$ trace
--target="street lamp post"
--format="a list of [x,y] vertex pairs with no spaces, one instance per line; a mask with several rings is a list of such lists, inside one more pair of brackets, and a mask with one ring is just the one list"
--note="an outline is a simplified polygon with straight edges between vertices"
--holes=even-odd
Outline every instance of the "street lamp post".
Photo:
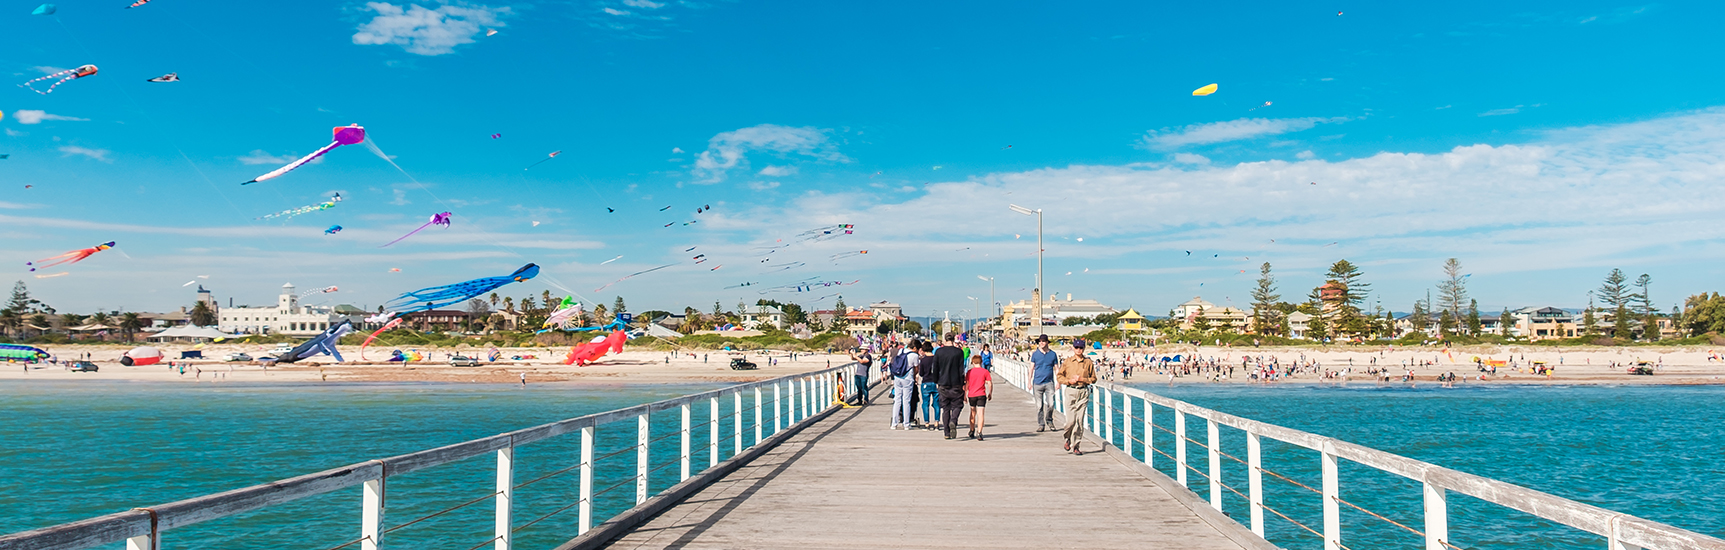
[[[992,319],[996,314],[996,309],[997,303],[995,297],[995,287],[994,278],[978,275],[977,277],[990,283],[990,295],[991,308],[989,313],[985,318]],[[997,322],[996,326],[998,331],[999,324]]]
[[[974,297],[966,296],[973,301],[973,307],[970,314],[974,315],[980,312],[978,299]],[[974,332],[975,328],[981,324],[973,319],[972,321],[971,330],[966,333]]]
[[1033,324],[1038,335],[1043,334],[1042,321],[1041,284],[1043,280],[1043,213],[1041,209],[1032,210],[1015,204],[1009,204],[1010,209],[1015,212],[1026,215],[1035,215],[1038,220],[1037,245],[1038,245],[1036,282],[1032,304]]

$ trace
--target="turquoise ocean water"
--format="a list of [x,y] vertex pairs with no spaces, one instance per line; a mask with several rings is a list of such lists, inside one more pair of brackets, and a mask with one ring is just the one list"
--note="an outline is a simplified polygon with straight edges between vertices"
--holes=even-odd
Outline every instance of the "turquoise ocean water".
[[[1725,537],[1725,457],[1720,446],[1725,439],[1725,387],[1597,386],[1559,387],[1524,386],[1410,387],[1367,384],[1345,386],[1139,385],[1142,389],[1228,413],[1332,437],[1715,536]],[[1450,493],[1450,542],[1464,548],[1569,549],[1605,547],[1600,537],[1468,497]],[[1340,497],[1415,529],[1423,529],[1421,488],[1417,483],[1343,460],[1340,469]],[[1342,509],[1344,542],[1354,548],[1421,548],[1419,536],[1344,505]],[[1265,475],[1266,504],[1321,532],[1322,512],[1320,495]],[[1316,489],[1322,486],[1318,453],[1264,439],[1264,467]],[[1266,511],[1267,538],[1287,548],[1321,548],[1321,538]],[[1224,458],[1223,484],[1247,493],[1246,467]],[[1243,432],[1222,428],[1223,452],[1245,459],[1246,446]],[[1246,499],[1224,489],[1224,511],[1244,523],[1250,519]],[[1189,463],[1207,471],[1206,451],[1189,444]],[[1188,434],[1203,442],[1206,430],[1203,420],[1189,417]],[[1155,446],[1171,456],[1174,452],[1172,435],[1158,431]],[[1189,473],[1192,490],[1208,499],[1207,479]],[[1155,423],[1173,427],[1173,412],[1158,407]],[[1156,468],[1173,476],[1173,461],[1158,453]]]
[[[257,386],[120,383],[28,383],[0,388],[0,532],[18,531],[280,479],[345,464],[425,449],[552,421],[712,389],[710,385],[586,387],[434,385]],[[1338,438],[1717,536],[1725,535],[1725,462],[1720,453],[1725,387],[1378,387],[1369,384],[1346,387],[1144,386],[1151,391],[1231,413]],[[167,533],[166,541],[174,547],[326,549],[358,537],[359,490],[354,488]],[[1451,495],[1451,539],[1463,548],[1601,548],[1604,542],[1591,535],[1458,495]],[[393,527],[491,494],[495,461],[486,456],[391,479],[385,525]],[[577,479],[571,474],[554,475],[517,490],[516,525],[552,515],[516,533],[519,548],[549,548],[574,533],[575,511],[552,513],[575,500]],[[471,548],[492,537],[492,504],[487,500],[401,528],[385,537],[391,547]],[[1415,483],[1343,462],[1342,497],[1412,527],[1421,528],[1420,489]],[[597,453],[601,458],[595,488],[617,487],[594,500],[600,519],[633,504],[633,421],[602,426]],[[516,483],[524,483],[576,464],[578,437],[562,437],[518,449]],[[1417,536],[1344,506],[1344,541],[1354,548],[1419,548]],[[653,492],[668,487],[677,478],[677,413],[654,415]],[[1316,495],[1266,476],[1267,504],[1321,531],[1321,502]],[[1320,479],[1316,453],[1265,441],[1265,467],[1316,488]],[[1269,539],[1289,548],[1319,548],[1320,539],[1268,513]],[[1245,492],[1245,467],[1224,460],[1223,482]],[[1244,458],[1244,435],[1223,428],[1224,451]],[[1248,516],[1244,499],[1227,492],[1223,509],[1243,522]],[[705,430],[695,430],[696,464],[705,463]],[[1172,437],[1158,432],[1156,447],[1173,454]],[[1208,496],[1204,478],[1191,475],[1194,491]],[[1170,427],[1172,413],[1160,408],[1155,422]],[[1202,468],[1205,454],[1193,445],[1190,461]],[[1204,426],[1194,419],[1188,431],[1202,441]],[[1157,468],[1173,474],[1172,461],[1158,455]],[[706,421],[704,407],[694,407],[695,423]],[[721,418],[722,433],[731,433],[731,418]]]

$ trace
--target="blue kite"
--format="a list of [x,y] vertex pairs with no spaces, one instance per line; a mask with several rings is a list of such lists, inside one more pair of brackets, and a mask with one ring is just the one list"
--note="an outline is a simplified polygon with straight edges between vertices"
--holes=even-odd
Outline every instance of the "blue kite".
[[454,284],[427,288],[405,293],[387,303],[385,307],[392,313],[407,313],[430,310],[463,302],[487,293],[511,283],[529,280],[538,275],[540,268],[535,264],[529,263],[507,276],[483,278]]
[[332,355],[338,363],[344,361],[336,346],[340,338],[353,331],[351,322],[345,320],[294,348],[290,351],[279,356],[274,361],[278,363],[290,363],[322,354]]

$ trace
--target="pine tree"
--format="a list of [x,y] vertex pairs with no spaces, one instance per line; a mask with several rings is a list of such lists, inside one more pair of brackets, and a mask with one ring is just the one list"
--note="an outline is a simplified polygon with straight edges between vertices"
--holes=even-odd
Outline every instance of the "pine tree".
[[1595,314],[1596,308],[1593,299],[1593,293],[1589,291],[1589,303],[1583,314],[1583,334],[1590,337],[1597,334],[1597,320]]
[[1635,304],[1635,312],[1640,315],[1644,316],[1657,312],[1650,299],[1648,288],[1651,282],[1651,277],[1647,274],[1641,274],[1636,280],[1634,284],[1640,290],[1629,297]]
[[1622,271],[1614,268],[1610,272],[1596,293],[1605,306],[1615,309],[1621,306],[1629,305],[1630,297],[1626,283],[1626,277]]
[[1479,313],[1477,300],[1470,300],[1467,316],[1467,325],[1468,335],[1477,336],[1481,334],[1481,322]]
[[1455,329],[1455,318],[1447,309],[1441,311],[1439,315],[1439,333],[1440,337],[1446,337],[1453,333]]
[[616,314],[621,314],[627,311],[625,301],[623,297],[619,295],[615,299],[611,311]]
[[1416,300],[1409,318],[1410,323],[1415,331],[1424,331],[1430,324],[1430,317],[1424,301]]
[[1365,295],[1370,291],[1370,285],[1361,279],[1363,275],[1355,265],[1344,259],[1334,263],[1325,277],[1328,280],[1337,282],[1341,284],[1342,299],[1341,303],[1344,310],[1351,310],[1352,314],[1356,315],[1361,311],[1359,305],[1363,304]]
[[1275,303],[1280,299],[1280,295],[1276,293],[1275,280],[1271,273],[1271,264],[1265,261],[1260,268],[1260,277],[1255,288],[1251,294],[1253,301],[1253,331],[1260,334],[1276,333],[1275,328],[1281,325],[1275,320],[1279,312],[1275,309]]
[[1461,317],[1463,305],[1468,301],[1467,292],[1465,286],[1465,277],[1461,272],[1462,268],[1457,258],[1448,258],[1442,266],[1447,279],[1439,283],[1439,299],[1442,309],[1457,318]]
[[1507,338],[1511,336],[1514,323],[1514,318],[1506,307],[1499,316],[1499,326],[1500,336]]

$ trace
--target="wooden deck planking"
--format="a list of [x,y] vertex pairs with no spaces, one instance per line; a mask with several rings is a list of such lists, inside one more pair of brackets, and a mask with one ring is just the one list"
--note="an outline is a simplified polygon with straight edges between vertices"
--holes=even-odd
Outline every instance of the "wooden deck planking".
[[1032,400],[1021,391],[1001,383],[988,414],[987,440],[944,440],[938,432],[888,430],[891,401],[879,395],[875,406],[839,411],[611,543],[610,549],[875,547],[944,549],[1020,547],[1238,549],[1243,548],[1155,483],[1102,451],[1073,456],[1064,452],[1057,432],[1036,433]]

